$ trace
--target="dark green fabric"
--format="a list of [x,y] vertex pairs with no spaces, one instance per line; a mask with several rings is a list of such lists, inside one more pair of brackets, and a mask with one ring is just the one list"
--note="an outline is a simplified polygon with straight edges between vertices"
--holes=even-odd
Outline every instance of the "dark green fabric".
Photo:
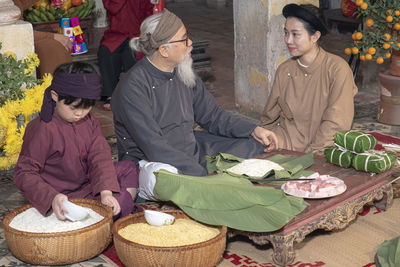
[[282,190],[264,186],[254,186],[251,182],[246,179],[231,176],[225,173],[221,173],[213,176],[199,177],[175,174],[163,170],[155,173],[157,178],[156,184],[153,191],[156,198],[163,201],[172,201],[182,209],[190,216],[199,221],[214,225],[225,225],[235,229],[247,231],[264,232],[268,232],[277,230],[283,226],[306,207],[307,203],[301,198],[286,196]]
[[381,173],[388,170],[392,168],[397,158],[398,157],[394,154],[378,151],[371,151],[360,154],[356,154],[353,159],[352,165],[356,170],[361,171],[373,173]]
[[396,237],[395,239],[389,240],[384,241],[378,248],[376,258],[379,262],[380,267],[399,267],[400,265],[400,238]]
[[339,166],[346,168],[347,168],[351,167],[352,161],[354,155],[352,152],[348,151],[343,151],[336,148],[327,148],[324,150],[324,154],[326,162],[332,163]]
[[351,131],[342,131],[335,133],[334,138],[334,140],[335,144],[354,152],[361,153],[375,148],[377,141],[375,137],[369,134],[366,134],[358,131],[354,131],[350,130]]
[[[281,165],[285,170],[273,170],[265,174],[261,179],[266,177],[279,179],[280,178],[288,178],[304,176],[303,175],[311,172],[302,172],[307,168],[311,166],[314,162],[314,158],[311,152],[299,157],[295,156],[288,156],[279,154],[272,156],[266,159]],[[232,155],[223,153],[219,153],[214,157],[207,157],[207,168],[210,173],[215,172],[219,173],[223,172],[227,172],[226,170],[243,161],[244,159],[236,157]],[[237,175],[230,173],[228,173],[234,176],[237,176],[245,178],[254,178],[256,179],[261,177],[251,177],[244,175]]]

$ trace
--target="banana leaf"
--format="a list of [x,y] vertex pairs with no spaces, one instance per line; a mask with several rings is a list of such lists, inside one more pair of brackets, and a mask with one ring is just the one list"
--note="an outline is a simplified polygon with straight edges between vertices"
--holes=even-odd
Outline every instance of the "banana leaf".
[[335,144],[348,150],[359,153],[362,153],[368,150],[374,149],[377,143],[377,141],[375,137],[369,134],[367,134],[357,131],[349,130],[351,131],[342,131],[335,133],[334,138],[334,140]]
[[223,170],[231,167],[243,161],[245,159],[226,153],[216,153],[218,154],[214,157],[206,156],[206,160],[207,164],[206,167],[209,174],[216,172],[219,173],[223,171]]
[[374,150],[360,154],[356,154],[353,159],[352,165],[356,170],[361,171],[373,173],[381,173],[390,169],[393,167],[397,157],[395,154],[378,151],[372,151]]
[[274,231],[280,228],[306,207],[307,203],[301,198],[286,196],[282,190],[263,186],[254,186],[251,182],[246,179],[231,176],[225,173],[204,177],[197,177],[184,175],[174,174],[164,170],[155,172],[157,179],[153,192],[156,198],[163,201],[172,201],[190,216],[195,219],[202,222],[214,225],[226,225],[232,228],[247,231],[265,232]]
[[342,167],[347,168],[351,167],[352,161],[354,154],[351,152],[347,150],[342,151],[342,150],[335,148],[331,147],[333,148],[327,148],[324,150],[324,154],[326,162],[328,162]]
[[[282,166],[285,170],[272,170],[264,175],[262,178],[258,177],[251,177],[244,175],[235,175],[229,172],[229,174],[245,178],[249,178],[262,179],[268,177],[270,178],[273,177],[277,179],[282,178],[290,178],[294,176],[305,169],[311,166],[314,162],[313,154],[311,152],[299,157],[295,156],[287,156],[279,154],[273,156],[268,158],[268,160],[272,161]],[[215,172],[219,173],[225,171],[231,167],[243,161],[244,159],[229,154],[223,153],[219,153],[214,157],[207,157],[207,167],[208,171]],[[305,174],[299,175],[301,176]]]
[[396,267],[400,266],[400,238],[398,237],[391,240],[387,240],[382,243],[378,248],[376,258],[379,262],[379,266],[384,267]]
[[287,197],[287,199],[283,199],[273,206],[255,205],[246,209],[221,211],[196,209],[189,207],[183,205],[179,206],[186,214],[200,222],[212,225],[225,225],[233,229],[252,232],[270,232],[278,230],[288,223],[291,219],[305,208],[299,200],[299,198],[291,197]]

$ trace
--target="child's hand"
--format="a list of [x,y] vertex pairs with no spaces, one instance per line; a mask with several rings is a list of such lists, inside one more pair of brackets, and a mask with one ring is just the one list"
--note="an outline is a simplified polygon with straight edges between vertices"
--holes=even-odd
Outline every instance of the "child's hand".
[[53,211],[58,219],[63,221],[67,219],[66,218],[64,215],[64,213],[68,213],[68,210],[63,206],[62,201],[64,200],[68,200],[68,198],[66,195],[59,193],[54,198],[52,202],[52,207]]
[[101,202],[106,205],[110,207],[112,207],[114,216],[118,214],[121,211],[120,206],[118,202],[115,197],[112,196],[112,192],[109,190],[104,190],[102,191],[101,192]]

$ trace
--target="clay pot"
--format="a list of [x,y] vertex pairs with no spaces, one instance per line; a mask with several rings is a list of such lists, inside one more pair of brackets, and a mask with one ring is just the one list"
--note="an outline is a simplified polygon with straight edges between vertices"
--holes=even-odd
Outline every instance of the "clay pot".
[[400,76],[400,50],[393,50],[391,59],[390,72],[391,75]]
[[381,84],[381,98],[380,105],[377,118],[379,122],[392,125],[400,125],[400,76],[391,75],[391,71],[388,70],[382,73],[379,73],[379,80]]

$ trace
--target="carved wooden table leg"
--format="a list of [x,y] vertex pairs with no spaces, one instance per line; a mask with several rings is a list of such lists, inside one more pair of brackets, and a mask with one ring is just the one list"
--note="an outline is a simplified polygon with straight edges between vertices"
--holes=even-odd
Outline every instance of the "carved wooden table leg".
[[275,263],[281,266],[286,266],[290,264],[294,261],[295,256],[294,247],[293,248],[295,236],[293,235],[284,236],[280,236],[272,235],[270,241],[274,248],[273,250],[273,254],[272,258]]
[[389,209],[392,206],[393,202],[393,189],[391,184],[387,184],[382,187],[381,188],[383,195],[382,199],[379,200],[374,203],[375,207],[379,208],[377,209],[385,210]]

